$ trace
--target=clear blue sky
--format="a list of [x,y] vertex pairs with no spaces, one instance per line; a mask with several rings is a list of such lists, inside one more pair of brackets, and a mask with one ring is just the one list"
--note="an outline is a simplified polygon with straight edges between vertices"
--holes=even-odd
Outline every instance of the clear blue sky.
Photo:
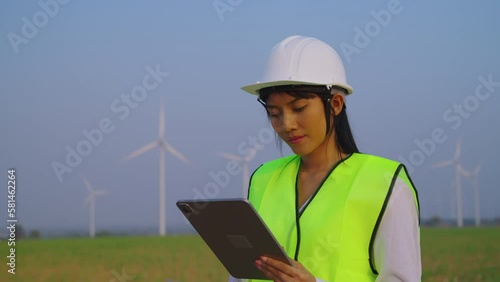
[[[286,37],[295,34],[316,37],[332,45],[344,60],[348,80],[355,92],[347,98],[348,115],[361,151],[407,162],[415,168],[412,175],[421,196],[422,216],[454,217],[453,168],[434,170],[429,167],[434,163],[452,158],[458,137],[463,139],[462,164],[468,170],[483,162],[479,178],[481,193],[482,214],[486,217],[500,216],[498,182],[500,150],[500,96],[500,38],[498,34],[500,4],[496,1],[327,1],[228,1],[70,1],[65,4],[41,0],[47,7],[34,1],[5,1],[0,4],[0,116],[0,180],[0,206],[4,215],[7,199],[6,182],[7,168],[17,169],[18,183],[18,219],[27,229],[87,228],[88,212],[82,203],[88,194],[81,178],[86,176],[96,189],[107,190],[110,194],[97,199],[97,230],[120,226],[158,226],[158,149],[123,164],[118,163],[121,158],[155,139],[158,134],[158,115],[161,101],[165,104],[167,141],[193,161],[191,168],[168,154],[166,171],[167,191],[167,231],[185,224],[175,206],[176,199],[194,197],[196,189],[202,190],[211,181],[210,172],[225,171],[227,161],[217,156],[216,152],[238,153],[238,145],[270,126],[263,110],[254,97],[240,90],[241,86],[259,80],[268,54],[274,45]],[[86,138],[81,131],[96,129],[103,119],[113,128],[71,172],[64,173],[60,182],[52,166],[55,161],[65,165],[68,146],[74,149]],[[147,66],[170,73],[133,108],[120,100],[122,94],[129,95],[148,73]],[[252,171],[262,163],[281,156],[273,141],[265,144],[250,165]],[[228,187],[221,189],[217,197],[237,197],[241,195],[241,175],[231,176]],[[435,129],[447,138],[426,154],[415,142],[431,138]],[[473,216],[472,184],[465,178],[463,184],[465,218]],[[493,86],[480,88],[482,100],[474,96],[481,77],[493,80]],[[357,48],[355,53],[344,52],[346,47]],[[456,108],[465,103],[462,113]]]

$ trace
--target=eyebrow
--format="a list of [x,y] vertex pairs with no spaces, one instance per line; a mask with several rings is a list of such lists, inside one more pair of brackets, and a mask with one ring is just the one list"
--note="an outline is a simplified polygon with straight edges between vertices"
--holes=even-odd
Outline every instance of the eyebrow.
[[[296,98],[293,100],[287,103],[287,105],[293,104],[294,103],[299,100],[304,99],[306,98],[299,97],[297,98]],[[278,106],[270,105],[269,104],[265,106],[267,107],[265,108],[270,109],[270,108],[272,109],[279,108]]]

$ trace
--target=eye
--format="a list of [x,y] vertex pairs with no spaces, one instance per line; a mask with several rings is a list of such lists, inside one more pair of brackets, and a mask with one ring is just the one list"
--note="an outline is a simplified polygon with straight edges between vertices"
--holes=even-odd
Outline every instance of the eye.
[[305,106],[299,107],[293,109],[294,112],[302,112],[307,106],[306,104]]
[[269,117],[274,118],[280,117],[279,116],[279,112],[275,111],[268,111],[268,113]]

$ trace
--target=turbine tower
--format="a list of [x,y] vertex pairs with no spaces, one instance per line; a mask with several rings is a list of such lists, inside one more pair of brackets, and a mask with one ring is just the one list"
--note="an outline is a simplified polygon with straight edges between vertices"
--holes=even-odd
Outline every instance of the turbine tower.
[[472,171],[468,171],[466,172],[466,176],[470,177],[472,181],[474,189],[474,199],[475,219],[475,225],[476,227],[480,226],[481,222],[480,215],[480,204],[479,189],[478,178],[479,172],[482,166],[482,162]]
[[461,139],[457,143],[455,150],[454,159],[440,162],[433,165],[434,168],[440,168],[454,165],[455,169],[455,178],[456,200],[457,222],[457,226],[461,228],[463,226],[462,203],[461,179],[461,175],[462,176],[466,175],[466,171],[462,166],[460,162],[461,148]]
[[85,201],[84,200],[84,205],[89,205],[89,235],[92,239],[93,238],[95,237],[95,205],[96,197],[99,196],[108,194],[104,191],[94,190],[93,188],[89,182],[86,178],[84,178],[84,182],[86,187],[89,192],[89,194]]
[[169,152],[180,160],[188,164],[190,163],[188,159],[174,148],[166,141],[165,136],[165,130],[164,113],[163,104],[160,105],[159,122],[159,135],[158,139],[142,147],[125,157],[122,161],[128,161],[133,159],[155,148],[160,148],[159,175],[159,235],[163,237],[166,233],[166,221],[165,214],[166,216],[165,199],[166,195],[165,178],[165,153]]
[[245,199],[247,197],[249,181],[249,170],[248,163],[254,158],[256,154],[256,150],[255,148],[251,148],[247,154],[247,155],[243,156],[226,153],[219,153],[219,155],[226,159],[230,160],[234,160],[242,165],[242,194]]

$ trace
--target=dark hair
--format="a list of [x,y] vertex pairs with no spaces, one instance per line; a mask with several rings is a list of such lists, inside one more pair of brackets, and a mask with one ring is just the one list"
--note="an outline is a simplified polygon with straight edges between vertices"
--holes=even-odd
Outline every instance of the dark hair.
[[[317,96],[322,100],[325,109],[326,127],[326,135],[330,134],[331,128],[330,122],[332,111],[330,102],[331,94],[331,90],[324,86],[294,85],[289,85],[285,86],[278,86],[261,89],[258,101],[266,108],[267,101],[270,95],[277,92],[284,92],[296,98],[301,98],[310,99]],[[339,114],[333,117],[333,129],[335,133],[335,139],[338,152],[347,154],[356,153],[360,153],[355,142],[348,120],[345,102]],[[334,88],[345,93],[347,90],[340,88]],[[277,137],[278,145],[282,149],[282,144]],[[269,113],[266,111],[269,118]]]

